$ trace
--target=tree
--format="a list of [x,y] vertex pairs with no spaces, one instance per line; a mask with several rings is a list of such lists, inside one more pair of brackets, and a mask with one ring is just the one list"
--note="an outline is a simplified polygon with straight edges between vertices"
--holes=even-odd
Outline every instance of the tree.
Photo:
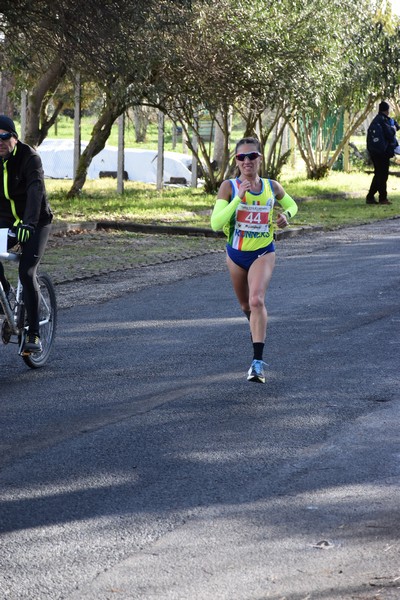
[[[369,1],[347,6],[346,20],[342,19],[344,3],[339,0],[329,4],[330,20],[335,23],[335,36],[331,36],[329,61],[316,72],[310,73],[304,96],[294,97],[291,104],[296,118],[296,125],[291,124],[302,157],[306,165],[308,177],[317,179],[325,176],[336,162],[353,132],[365,119],[377,99],[391,96],[398,85],[399,77],[399,31],[385,25],[385,14],[380,11]],[[345,122],[346,127],[339,143],[334,148],[334,134],[345,111],[348,117]],[[323,128],[329,116],[332,123],[329,135],[324,135]]]
[[90,63],[91,69],[96,65],[96,72],[89,72],[97,82],[103,98],[103,106],[98,119],[93,129],[92,136],[80,159],[76,175],[68,195],[70,197],[78,195],[84,184],[88,168],[93,157],[104,148],[114,122],[129,107],[143,105],[145,100],[150,106],[158,108],[160,89],[164,87],[164,79],[165,67],[173,53],[174,41],[187,21],[191,5],[185,0],[145,0],[140,11],[137,3],[133,4],[128,0],[119,0],[121,12],[113,13],[114,21],[107,20],[108,33],[112,32],[112,46],[106,54],[106,61],[100,66],[94,61]]
[[[57,9],[57,4],[43,1],[17,0],[11,4],[0,0],[0,10],[2,17],[0,28],[2,34],[0,46],[0,54],[2,62],[13,75],[15,85],[14,98],[23,90],[28,90],[28,99],[25,141],[33,146],[38,146],[46,136],[63,105],[63,98],[56,96],[59,86],[67,73],[68,57],[72,56],[71,48],[67,44],[68,30],[63,31],[61,14]],[[48,109],[50,101],[54,107],[54,111],[51,115]]]
[[[243,135],[252,135],[257,130],[265,151],[264,173],[276,175],[287,157],[282,155],[282,136],[285,125],[296,117],[301,125],[295,132],[311,177],[331,168],[319,147],[316,151],[307,123],[318,124],[320,116],[329,112],[339,115],[344,107],[351,106],[355,115],[350,118],[346,140],[362,118],[359,112],[360,106],[368,113],[373,97],[372,90],[377,93],[377,66],[369,70],[364,59],[362,82],[357,71],[365,44],[372,42],[370,34],[372,13],[369,0],[360,0],[361,6],[345,0],[333,0],[328,4],[323,0],[300,1],[286,0],[275,2],[268,0],[255,0],[249,5],[237,0],[219,0],[213,3],[193,2],[192,19],[184,37],[177,44],[175,57],[165,74],[166,87],[161,101],[170,117],[181,124],[188,138],[191,150],[205,165],[206,188],[211,191],[216,189],[229,172],[231,164],[229,150],[229,117],[232,107],[245,121]],[[225,135],[225,152],[216,172],[208,151],[199,134],[199,116],[204,110],[219,127]],[[377,44],[372,43],[372,57],[378,57]],[[192,133],[197,136],[198,146],[190,144]],[[328,150],[329,161],[333,154]]]
[[[238,1],[220,0],[212,3],[193,2],[191,26],[187,28],[186,34],[177,45],[175,61],[169,64],[166,79],[174,93],[172,97],[166,88],[162,101],[169,116],[182,125],[192,151],[205,166],[206,189],[213,192],[230,170],[231,158],[229,147],[230,126],[232,107],[248,115],[245,133],[253,130],[253,126],[269,101],[273,101],[278,80],[275,76],[274,50],[276,43],[273,32],[275,21],[287,16],[273,7],[277,4],[261,0],[257,0],[249,5]],[[209,150],[199,134],[200,117],[205,112],[223,133],[225,141],[223,153],[216,172]],[[197,137],[198,145],[191,144],[192,132]]]
[[[78,193],[85,180],[88,165],[93,156],[103,148],[114,121],[128,106],[140,103],[143,97],[149,97],[151,102],[156,102],[156,87],[158,78],[162,77],[163,65],[169,55],[166,48],[185,22],[185,16],[191,5],[187,0],[138,0],[134,3],[129,0],[86,0],[85,4],[77,0],[54,0],[16,0],[12,3],[0,1],[0,12],[4,17],[0,26],[4,40],[12,40],[3,44],[0,51],[3,59],[14,73],[19,89],[29,89],[29,108],[27,117],[28,143],[38,145],[45,137],[63,104],[60,92],[64,94],[70,81],[70,93],[76,70],[80,73],[83,81],[95,83],[102,101],[102,111],[93,129],[92,138],[80,160],[77,177],[70,191],[71,196]],[[56,109],[48,118],[50,104]]]

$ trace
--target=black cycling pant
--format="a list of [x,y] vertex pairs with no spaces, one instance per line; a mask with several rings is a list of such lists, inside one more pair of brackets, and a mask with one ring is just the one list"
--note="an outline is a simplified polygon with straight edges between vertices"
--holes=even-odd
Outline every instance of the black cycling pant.
[[[35,333],[39,333],[39,287],[37,279],[37,269],[46,247],[51,228],[51,223],[43,226],[38,226],[32,236],[22,246],[22,253],[19,264],[19,277],[23,286],[23,297],[26,309],[28,325],[31,332]],[[9,284],[5,277],[4,268],[0,261],[0,280],[5,290],[8,290]],[[0,222],[0,228],[9,227],[9,223]]]

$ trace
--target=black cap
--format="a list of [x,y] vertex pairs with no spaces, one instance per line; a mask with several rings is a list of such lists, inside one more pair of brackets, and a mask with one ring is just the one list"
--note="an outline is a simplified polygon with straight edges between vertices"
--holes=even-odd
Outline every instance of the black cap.
[[5,115],[0,115],[0,129],[11,133],[16,137],[18,137],[17,134],[13,120]]
[[390,110],[390,107],[388,103],[384,101],[382,101],[379,105],[378,109],[380,113],[381,112],[386,112]]

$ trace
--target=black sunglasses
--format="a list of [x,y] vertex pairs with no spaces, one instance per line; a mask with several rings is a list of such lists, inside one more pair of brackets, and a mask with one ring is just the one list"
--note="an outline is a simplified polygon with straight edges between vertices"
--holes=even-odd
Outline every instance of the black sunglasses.
[[13,135],[14,134],[7,132],[9,133],[0,133],[0,139],[3,140],[9,140]]
[[236,154],[236,158],[239,162],[243,162],[244,161],[246,157],[251,161],[256,160],[260,155],[261,157],[261,153],[254,151],[252,152]]

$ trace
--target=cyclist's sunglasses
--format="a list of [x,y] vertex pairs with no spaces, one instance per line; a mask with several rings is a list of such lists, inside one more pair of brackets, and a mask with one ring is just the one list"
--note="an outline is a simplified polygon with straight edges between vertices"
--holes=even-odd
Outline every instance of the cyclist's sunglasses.
[[254,151],[252,152],[236,154],[236,158],[239,162],[243,162],[244,161],[246,157],[251,161],[256,160],[262,154],[259,152]]
[[0,133],[0,139],[3,140],[9,140],[13,135],[13,134],[8,132],[6,133]]

